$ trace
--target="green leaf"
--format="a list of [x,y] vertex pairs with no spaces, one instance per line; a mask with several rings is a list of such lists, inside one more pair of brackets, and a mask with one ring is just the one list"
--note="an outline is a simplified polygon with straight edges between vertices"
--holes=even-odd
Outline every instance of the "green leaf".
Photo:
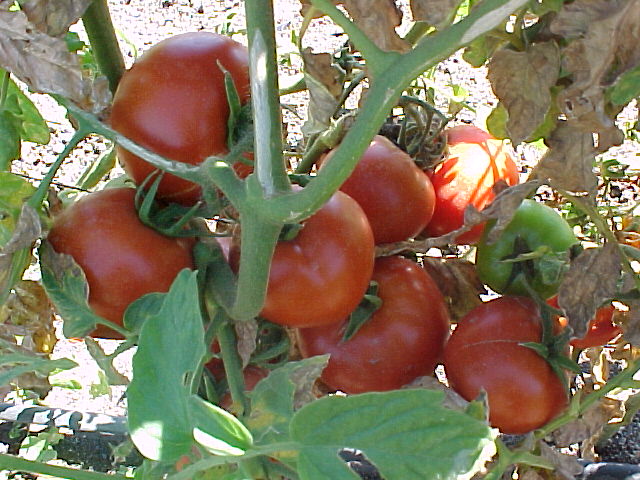
[[[77,367],[77,364],[71,360],[66,358],[51,360],[42,356],[30,355],[24,353],[16,352],[14,353],[4,353],[0,359],[0,365],[4,366],[0,373],[0,385],[7,385],[12,379],[16,378],[25,373],[34,372],[44,377],[48,376],[52,372],[57,369],[66,370]],[[9,342],[1,341],[4,347],[10,347]]]
[[146,320],[158,314],[161,309],[165,294],[158,292],[154,292],[142,296],[128,306],[124,314],[123,325],[129,330],[133,332],[139,332],[142,326]]
[[39,249],[40,257],[40,266],[43,286],[58,312],[64,320],[63,333],[68,338],[75,338],[87,336],[102,319],[93,312],[88,303],[88,286],[85,275],[81,268],[70,255],[58,254],[49,243],[44,241]]
[[308,358],[300,361],[290,362],[274,370],[265,378],[260,381],[249,394],[251,399],[252,409],[247,424],[254,436],[256,443],[265,444],[280,442],[285,442],[289,440],[289,424],[296,410],[305,404],[315,399],[311,388],[328,362],[328,355]]
[[80,178],[76,183],[79,188],[88,190],[96,186],[110,170],[114,168],[116,163],[116,149],[112,146],[107,150],[85,170]]
[[22,140],[41,144],[47,144],[50,140],[50,133],[48,125],[32,101],[27,97],[13,80],[9,80],[8,85],[5,107],[14,117],[15,121],[15,125],[19,135]]
[[640,96],[640,66],[639,66],[627,71],[619,77],[615,84],[607,89],[606,94],[609,100],[616,105],[625,105],[632,101],[636,97]]
[[85,340],[85,344],[89,353],[103,372],[108,385],[127,385],[129,382],[128,378],[122,374],[114,367],[113,362],[114,357],[107,355],[99,344],[93,339],[88,336]]
[[445,392],[423,389],[407,390],[347,396],[329,396],[308,404],[295,414],[291,423],[291,437],[301,444],[298,467],[301,480],[318,480],[330,478],[334,480],[349,480],[358,478],[338,456],[338,450],[347,447],[360,450],[377,468],[383,477],[392,480],[453,479],[470,478],[495,451],[495,433],[486,424],[463,413],[442,407]]
[[159,461],[176,461],[181,455],[188,454],[194,441],[193,435],[194,421],[190,412],[191,394],[189,390],[190,378],[206,351],[204,341],[204,329],[201,315],[195,271],[183,270],[177,277],[164,299],[160,310],[145,321],[140,332],[138,349],[133,358],[133,378],[127,390],[129,413],[129,427],[132,441],[145,457]]
[[0,217],[0,246],[4,246],[12,236],[24,202],[27,199],[36,191],[35,187],[25,179],[9,172],[0,171],[0,210],[2,214]]
[[0,111],[0,170],[5,171],[9,169],[12,160],[19,158],[21,146],[20,137],[16,124],[16,120],[10,112],[6,111]]

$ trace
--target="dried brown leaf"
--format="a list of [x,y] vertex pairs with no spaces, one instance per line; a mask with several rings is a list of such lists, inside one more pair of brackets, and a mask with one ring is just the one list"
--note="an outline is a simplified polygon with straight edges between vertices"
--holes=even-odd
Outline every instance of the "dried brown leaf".
[[432,376],[422,376],[424,377],[419,377],[409,384],[403,387],[408,389],[421,388],[432,390],[439,390],[445,392],[445,397],[443,403],[444,407],[459,411],[465,411],[469,404],[470,403],[452,389],[448,387]]
[[482,303],[480,295],[487,293],[485,287],[478,277],[474,264],[466,260],[457,258],[446,259],[429,257],[424,257],[423,262],[423,267],[435,281],[448,304],[451,320],[456,321],[461,318],[472,309]]
[[623,335],[624,341],[630,344],[634,347],[640,347],[640,302],[636,301],[628,303],[629,310],[619,316],[621,325],[623,330]]
[[396,4],[394,0],[344,0],[344,4],[347,11],[357,26],[381,49],[385,51],[391,51],[404,52],[410,49],[409,44],[401,38],[395,30],[402,22],[402,12]]
[[505,49],[496,52],[489,62],[488,67],[488,76],[494,92],[508,112],[507,131],[514,144],[518,144],[529,137],[543,121],[551,105],[552,98],[550,88],[556,84],[560,69],[560,54],[557,45],[553,42],[546,42],[533,45],[525,51],[521,52]]
[[30,89],[36,92],[62,95],[70,99],[82,108],[102,117],[110,104],[111,96],[106,78],[102,77],[95,79],[89,78],[81,67],[77,56],[69,52],[63,38],[50,36],[37,30],[35,26],[31,24],[23,11],[9,11],[0,6],[0,66],[13,74],[28,85]]
[[640,52],[634,47],[640,39],[640,11],[634,1],[618,0],[578,0],[565,4],[550,26],[552,32],[573,40],[563,49],[563,68],[571,74],[572,84],[559,94],[558,103],[563,113],[585,131],[598,134],[598,151],[605,151],[623,141],[624,136],[607,114],[604,93],[604,89],[613,83],[622,74],[640,63]]
[[593,164],[595,160],[595,151],[592,134],[581,129],[572,122],[559,121],[555,129],[547,139],[548,150],[538,164],[532,171],[529,178],[547,182],[554,188],[571,192],[586,192],[593,202],[597,193],[598,180],[593,170]]
[[589,322],[595,315],[596,311],[601,305],[615,296],[618,282],[621,276],[621,258],[619,250],[616,244],[608,242],[603,247],[586,249],[571,262],[558,292],[558,303],[565,313],[568,323],[573,329],[573,336],[581,338],[586,334]]
[[29,20],[39,31],[51,36],[56,36],[63,35],[73,23],[74,24],[83,14],[92,0],[28,0],[21,3],[21,7]]
[[414,21],[419,21],[424,22],[437,28],[441,27],[449,23],[453,18],[462,0],[410,0],[410,7]]
[[256,349],[258,328],[257,320],[253,319],[253,320],[239,322],[235,322],[234,325],[237,338],[237,350],[242,362],[243,369],[249,364],[251,356]]
[[554,431],[552,435],[554,442],[557,447],[568,447],[573,444],[580,443],[588,441],[592,442],[595,437],[599,436],[605,426],[611,419],[616,417],[620,411],[620,401],[604,397],[601,402],[592,407],[585,412],[578,418]]
[[295,386],[293,402],[294,411],[309,403],[317,399],[314,387],[317,380],[326,366],[328,361],[328,356],[326,356],[324,361],[303,365],[293,370],[290,377]]
[[554,472],[561,478],[567,480],[575,480],[576,477],[582,473],[583,469],[576,456],[562,453],[556,449],[549,446],[545,442],[540,442],[540,453],[541,457],[551,462],[554,466]]

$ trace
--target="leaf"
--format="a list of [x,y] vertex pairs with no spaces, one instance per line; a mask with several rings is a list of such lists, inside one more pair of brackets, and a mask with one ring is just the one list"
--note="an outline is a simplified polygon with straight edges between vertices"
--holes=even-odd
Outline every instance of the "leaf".
[[49,243],[44,241],[39,250],[41,275],[43,284],[49,297],[64,321],[63,332],[67,338],[77,338],[86,336],[93,330],[101,318],[94,313],[88,303],[89,288],[83,271],[70,255],[57,253]]
[[590,408],[576,419],[553,431],[551,435],[556,447],[570,447],[572,444],[581,443],[587,440],[595,440],[612,418],[612,414],[618,413],[620,401],[603,397],[600,402]]
[[129,416],[129,428],[132,441],[145,457],[159,461],[176,461],[181,455],[188,454],[194,441],[193,434],[194,422],[190,412],[191,394],[186,381],[193,374],[205,352],[204,331],[199,305],[196,273],[184,270],[179,273],[167,294],[158,313],[150,318],[143,324],[139,338],[139,346],[133,358],[133,378],[127,389]]
[[20,136],[15,124],[17,123],[13,115],[7,111],[0,111],[0,139],[3,139],[0,143],[0,170],[9,170],[12,161],[20,157],[20,151],[21,147]]
[[463,0],[410,0],[410,7],[414,21],[421,21],[438,28],[438,29],[452,22],[459,7]]
[[27,0],[20,2],[20,6],[25,13],[30,22],[40,31],[54,37],[64,34],[72,24],[74,24],[83,14],[92,0]]
[[76,183],[77,186],[82,189],[88,190],[96,186],[116,165],[116,150],[112,144],[97,160],[93,161],[89,167],[83,173]]
[[597,193],[598,178],[593,171],[593,165],[595,161],[595,152],[592,134],[584,131],[571,122],[559,121],[555,129],[545,141],[549,148],[536,167],[531,171],[529,178],[548,182],[554,188],[571,192],[586,192],[590,199],[594,200]]
[[607,93],[607,99],[615,105],[622,106],[627,104],[640,95],[640,65],[622,74],[618,79],[615,84],[608,88]]
[[551,105],[551,95],[550,90],[557,82],[560,69],[560,55],[558,47],[552,42],[545,42],[532,45],[527,51],[520,52],[504,49],[497,51],[490,60],[488,66],[488,76],[495,94],[508,112],[507,130],[514,146],[527,139],[543,121]]
[[344,6],[356,25],[381,49],[385,51],[390,51],[405,52],[410,48],[407,42],[402,39],[394,29],[402,23],[402,12],[396,4],[394,0],[344,0]]
[[489,31],[487,34],[479,37],[474,40],[465,48],[462,56],[464,60],[474,67],[482,67],[493,54],[505,41],[500,35],[493,35]]
[[579,256],[572,260],[569,268],[559,289],[558,298],[558,303],[564,312],[569,324],[573,329],[573,336],[580,338],[585,336],[590,320],[595,317],[597,309],[615,296],[619,279],[621,278],[621,259],[619,250],[616,244],[608,242],[601,248],[592,248],[584,250]]
[[418,389],[347,396],[331,396],[322,398],[305,406],[294,415],[291,424],[291,438],[301,444],[298,460],[298,469],[301,480],[329,479],[337,480],[358,478],[338,456],[338,451],[345,447],[362,451],[366,457],[378,470],[383,478],[408,480],[417,479],[457,479],[470,478],[495,451],[494,432],[486,424],[463,413],[442,407],[443,392]]
[[0,246],[4,246],[8,243],[16,228],[16,225],[21,213],[23,203],[27,199],[35,192],[35,187],[25,179],[12,173],[6,172],[0,172],[0,210],[2,214],[0,217]]
[[139,332],[145,321],[158,314],[162,306],[164,299],[164,294],[159,292],[151,292],[153,293],[146,294],[132,302],[125,311],[123,319],[123,325],[129,330],[133,332]]
[[235,322],[234,327],[237,339],[237,350],[242,363],[242,368],[246,367],[249,363],[252,355],[256,349],[258,330],[258,322],[254,319],[245,321]]
[[264,444],[280,442],[289,440],[289,424],[295,411],[316,398],[313,392],[313,386],[328,362],[328,354],[288,363],[274,370],[264,379],[259,382],[249,394],[252,406],[251,413],[246,422],[254,437],[256,444]]
[[82,108],[99,116],[104,114],[110,103],[111,97],[106,79],[102,77],[94,79],[85,74],[76,55],[69,52],[64,38],[48,36],[31,24],[23,11],[8,11],[11,2],[2,2],[0,6],[0,66],[10,72],[26,84],[33,91],[42,93],[59,94],[70,99]]
[[22,91],[14,81],[10,79],[8,84],[5,108],[13,114],[17,129],[22,140],[37,143],[43,145],[49,143],[50,137],[49,127],[37,108],[33,103]]
[[113,357],[107,355],[99,344],[92,337],[87,337],[85,340],[85,344],[90,355],[96,362],[98,366],[104,373],[106,379],[109,385],[129,385],[129,379],[118,371],[113,364]]
[[540,456],[544,459],[548,460],[554,467],[553,471],[560,478],[566,480],[573,480],[579,476],[583,471],[583,467],[579,462],[577,456],[563,453],[558,450],[548,445],[544,442],[539,442]]

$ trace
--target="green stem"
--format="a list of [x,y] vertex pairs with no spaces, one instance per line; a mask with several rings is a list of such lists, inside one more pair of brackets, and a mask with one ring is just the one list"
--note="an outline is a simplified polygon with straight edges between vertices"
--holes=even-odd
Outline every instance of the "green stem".
[[409,44],[414,45],[425,35],[434,27],[424,22],[415,22],[407,33],[404,38]]
[[10,72],[0,69],[1,76],[0,87],[0,111],[4,110],[5,106],[6,99],[8,94],[8,89],[10,78]]
[[76,480],[125,480],[126,476],[115,474],[106,474],[66,467],[51,465],[39,462],[24,459],[5,454],[0,454],[0,469],[5,470],[22,471],[51,476],[56,478]]
[[93,0],[88,7],[82,17],[82,21],[88,36],[93,52],[95,58],[101,71],[108,79],[111,92],[114,93],[125,68],[124,60],[118,43],[109,11],[107,0]]
[[219,345],[229,389],[233,404],[240,407],[239,415],[249,415],[249,404],[247,396],[245,394],[245,385],[244,381],[242,363],[236,347],[237,341],[233,326],[229,318],[223,309],[218,309],[215,322],[219,324],[217,338]]
[[251,96],[254,121],[254,129],[256,166],[255,171],[265,198],[269,198],[281,192],[288,192],[291,186],[287,176],[282,154],[282,138],[280,104],[278,94],[278,69],[276,53],[275,27],[273,17],[273,7],[272,0],[247,0],[245,5],[250,59]]
[[396,61],[400,54],[396,52],[386,52],[381,49],[359,28],[341,11],[329,0],[311,0],[313,6],[317,8],[330,17],[337,25],[341,27],[355,46],[362,54],[366,61],[372,78],[379,78],[381,73]]

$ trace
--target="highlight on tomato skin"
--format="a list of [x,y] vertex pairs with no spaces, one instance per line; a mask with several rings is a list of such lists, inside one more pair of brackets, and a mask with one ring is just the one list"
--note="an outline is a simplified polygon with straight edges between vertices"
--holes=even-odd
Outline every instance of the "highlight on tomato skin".
[[377,258],[372,278],[378,285],[378,295],[383,303],[349,340],[342,341],[347,319],[337,324],[297,330],[298,345],[303,358],[330,353],[328,365],[321,374],[321,381],[332,389],[351,394],[398,389],[419,377],[433,374],[436,364],[440,362],[443,349],[450,330],[449,314],[443,297],[435,282],[421,266],[406,258],[395,256]]
[[541,427],[563,412],[568,404],[566,381],[558,376],[547,361],[535,351],[521,344],[527,342],[540,342],[542,338],[542,328],[539,310],[534,301],[526,297],[503,296],[486,302],[473,309],[459,321],[444,349],[444,368],[450,387],[468,401],[474,400],[484,391],[487,395],[490,424],[504,433],[515,434],[524,434]]
[[[365,213],[356,201],[342,191],[336,191],[318,211],[302,223],[302,227],[292,240],[280,240],[276,246],[271,264],[265,302],[260,316],[276,324],[293,327],[312,327],[340,322],[356,308],[368,288],[373,268],[375,255],[373,233]],[[240,245],[237,235],[230,245],[229,260],[232,269],[238,271],[240,259]]]
[[[156,44],[143,54],[123,76],[115,93],[109,122],[113,129],[151,151],[175,161],[195,165],[212,155],[227,154],[227,126],[229,110],[222,67],[230,73],[242,103],[249,99],[248,51],[243,45],[223,35],[201,31],[172,36]],[[192,182],[165,173],[160,183],[157,198],[190,206],[201,198],[201,188]],[[118,157],[128,175],[139,185],[157,169],[144,160],[118,146]]]
[[[422,231],[432,218],[435,207],[435,192],[429,177],[418,167],[410,156],[385,137],[379,135],[374,137],[358,162],[354,170],[341,186],[340,190],[352,197],[358,202],[365,212],[372,228],[376,244],[397,242],[415,237]],[[329,160],[333,151],[323,159],[323,163]]]
[[[139,218],[135,206],[135,190],[130,188],[112,188],[88,194],[68,207],[55,217],[47,239],[56,252],[71,255],[85,273],[89,289],[89,306],[100,316],[122,327],[124,312],[131,303],[147,293],[168,291],[178,273],[184,268],[195,269],[191,250],[195,241],[190,238],[168,237],[143,224]],[[123,338],[119,333],[99,324],[90,336],[98,338]]]
[[[496,194],[495,189],[519,184],[519,173],[513,150],[505,143],[492,137],[488,132],[472,125],[459,125],[443,131],[447,135],[448,155],[429,175],[435,191],[436,201],[432,219],[422,233],[429,237],[445,235],[461,227],[464,222],[464,211],[470,204],[480,211],[494,200]],[[480,224],[456,238],[456,244],[474,244],[479,241],[484,229],[484,224]]]

